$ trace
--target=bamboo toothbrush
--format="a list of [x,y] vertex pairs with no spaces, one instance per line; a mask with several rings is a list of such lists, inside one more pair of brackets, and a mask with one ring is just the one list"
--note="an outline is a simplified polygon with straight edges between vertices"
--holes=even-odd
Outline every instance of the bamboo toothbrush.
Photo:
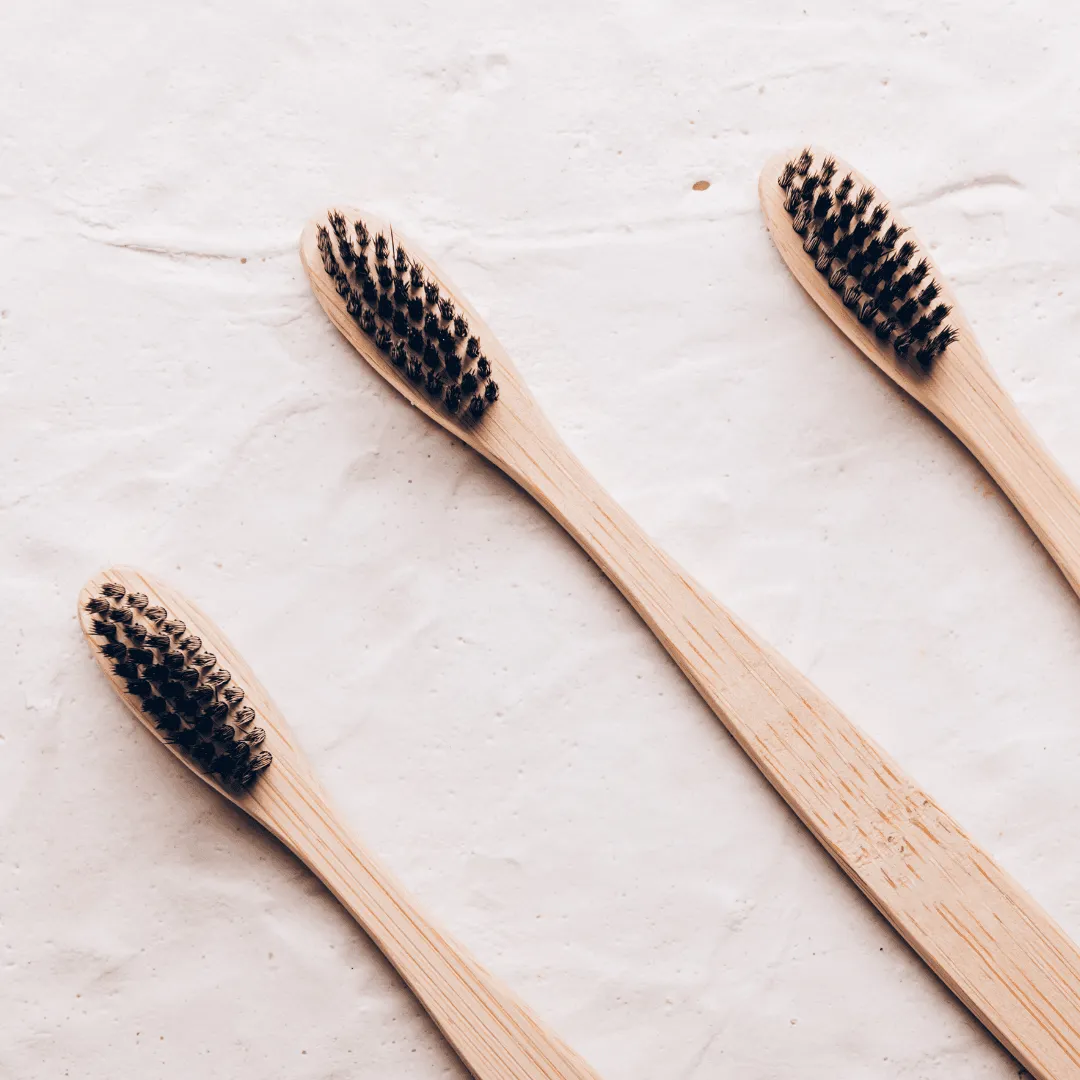
[[113,568],[91,580],[79,596],[79,619],[101,668],[133,714],[188,767],[292,850],[325,884],[392,963],[477,1080],[598,1080],[597,1075],[457,944],[426,919],[405,892],[337,818],[280,712],[218,629],[188,600],[147,576],[127,568]]
[[758,190],[771,237],[792,274],[840,330],[879,368],[945,424],[978,459],[1019,511],[1080,596],[1080,495],[1038,439],[994,375],[952,291],[923,245],[862,175],[834,156],[815,147],[798,154],[778,156],[764,166]]
[[420,410],[498,466],[551,513],[624,594],[748,755],[839,864],[941,978],[1038,1080],[1080,1079],[1080,952],[1052,920],[923,792],[815,688],[659,550],[577,461],[549,424],[498,341],[448,279],[410,243],[370,213],[332,210],[305,226],[300,250],[314,293],[337,328],[369,364]]

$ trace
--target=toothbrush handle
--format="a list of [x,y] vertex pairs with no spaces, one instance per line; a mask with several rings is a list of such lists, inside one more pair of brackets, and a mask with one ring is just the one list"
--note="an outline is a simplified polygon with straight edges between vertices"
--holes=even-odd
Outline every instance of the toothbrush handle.
[[840,866],[948,986],[1037,1080],[1080,1079],[1080,951],[1043,910],[867,737],[803,676],[759,639],[658,549],[552,434],[537,439],[512,470],[521,483],[559,520],[631,603],[739,744]]
[[476,1080],[600,1080],[587,1064],[538,1021],[520,1001],[419,911],[401,885],[355,840],[334,813],[312,780],[276,758],[274,769],[262,780],[259,804],[254,816],[306,863],[362,927],[402,977]]
[[1061,570],[1076,594],[1080,597],[1080,494],[1031,428],[981,357],[957,366],[926,404],[982,464],[1016,507]]

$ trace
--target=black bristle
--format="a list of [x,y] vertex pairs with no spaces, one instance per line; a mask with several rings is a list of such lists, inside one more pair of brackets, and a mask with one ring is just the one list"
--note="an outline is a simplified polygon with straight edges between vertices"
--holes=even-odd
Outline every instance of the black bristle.
[[893,342],[894,348],[898,355],[902,357],[906,357],[913,342],[911,334],[906,331],[902,331],[895,336]]
[[119,642],[115,641],[110,641],[101,647],[101,651],[106,657],[116,660],[121,660],[126,658],[128,651],[126,646]]
[[824,220],[819,227],[819,232],[823,241],[827,244],[832,243],[836,233],[838,221],[835,215],[831,215]]
[[476,371],[478,376],[482,379],[486,379],[490,377],[492,371],[491,366],[485,355],[481,354],[476,364]]
[[[461,374],[462,362],[456,351],[459,340],[471,361],[481,356],[479,337],[470,334],[468,320],[425,272],[424,267],[384,234],[371,235],[362,221],[354,223],[356,242],[351,258],[341,259],[355,277],[355,287],[335,262],[332,273],[349,313],[359,327],[407,378],[434,398],[446,401],[451,412],[460,407],[462,391],[451,393],[451,386]],[[335,211],[328,216],[329,224],[342,249],[349,244],[348,228],[343,217]],[[336,257],[329,229],[319,225],[317,235],[320,253]],[[375,260],[370,266],[365,253],[371,244]]]
[[829,249],[822,247],[815,260],[815,267],[820,273],[827,274],[831,268],[832,258]]
[[884,246],[886,250],[890,250],[894,248],[898,239],[902,234],[902,230],[894,224],[890,224],[882,240]]
[[787,162],[778,177],[778,183],[781,188],[786,191],[790,188],[796,174],[795,166],[793,162]]
[[99,618],[92,621],[91,626],[93,634],[109,638],[115,638],[117,631],[115,625]]
[[445,405],[449,412],[453,413],[457,412],[460,407],[462,397],[460,388],[457,384],[452,384],[447,388],[444,399]]
[[853,179],[849,173],[838,185],[836,191],[836,196],[839,201],[846,200],[853,187]]
[[142,645],[145,641],[148,633],[145,627],[138,623],[134,623],[130,626],[125,628],[125,634],[132,643],[136,645]]
[[101,591],[104,596],[110,599],[117,600],[121,599],[125,596],[126,590],[122,585],[111,582],[107,582],[101,586]]
[[839,205],[838,214],[839,226],[845,230],[849,228],[854,216],[854,206],[849,202],[844,202]]
[[145,645],[149,648],[157,650],[164,650],[169,648],[171,644],[171,640],[167,635],[155,633],[147,636],[145,640]]
[[914,254],[916,249],[914,244],[910,241],[906,241],[900,248],[896,257],[901,266],[906,266],[910,261]]
[[883,227],[887,219],[887,212],[885,208],[879,205],[872,212],[869,221],[872,231],[877,232]]
[[154,654],[149,649],[134,647],[128,650],[128,658],[134,663],[142,667],[150,665],[154,663]]
[[142,678],[132,678],[127,681],[126,686],[127,692],[142,699],[144,702],[152,696],[153,692],[151,684],[146,680]]
[[353,251],[348,236],[347,225],[343,216],[338,211],[331,211],[328,216],[331,226],[338,241],[338,249],[340,258],[345,267],[351,266],[354,261]]
[[257,772],[267,768],[272,762],[272,756],[269,752],[264,750],[257,753],[252,756],[249,762],[249,767],[252,771]]
[[874,199],[875,193],[873,188],[868,187],[861,189],[855,201],[855,213],[860,217],[866,213]]
[[928,306],[936,299],[939,294],[939,289],[935,281],[931,281],[919,295],[919,303],[923,306]]
[[946,327],[929,342],[934,348],[936,354],[943,352],[955,341],[958,336],[958,332],[952,327]]
[[472,398],[469,405],[469,409],[470,415],[474,418],[479,418],[483,413],[486,406],[483,398],[478,395]]
[[850,234],[853,244],[857,247],[861,248],[870,235],[871,230],[867,222],[860,220],[853,227]]
[[875,300],[871,297],[865,297],[861,300],[857,314],[861,324],[869,326],[873,324],[876,315],[878,311],[878,306]]
[[473,371],[468,371],[461,376],[460,385],[463,394],[468,395],[474,394],[479,385],[477,377]]
[[874,238],[865,246],[865,253],[869,262],[874,263],[878,261],[884,253],[884,248],[880,238]]
[[153,606],[147,608],[143,613],[147,619],[156,625],[160,624],[167,616],[167,612],[163,607],[157,606]]
[[83,608],[88,612],[94,614],[102,614],[109,610],[110,604],[104,597],[93,597],[87,601]]
[[173,619],[163,621],[160,628],[167,634],[174,638],[180,637],[186,633],[186,625],[180,620]]
[[912,337],[919,341],[925,341],[934,329],[934,324],[928,316],[924,316],[919,319],[911,326],[910,331]]
[[862,296],[861,290],[857,284],[853,283],[845,287],[842,299],[846,307],[854,310]]
[[255,711],[249,706],[244,706],[237,710],[233,717],[234,723],[241,726],[244,726],[252,722],[255,718]]
[[810,230],[803,241],[802,247],[804,251],[812,257],[816,256],[818,249],[820,248],[821,240],[819,233]]
[[815,217],[824,218],[832,207],[833,199],[832,194],[827,190],[823,190],[818,196],[814,204],[813,212]]
[[107,617],[114,622],[122,626],[132,624],[134,620],[134,614],[129,608],[111,607],[107,613]]
[[167,705],[163,699],[159,697],[152,697],[145,701],[143,707],[144,711],[153,717],[158,716],[164,716],[167,712]]
[[829,277],[829,284],[831,288],[837,291],[843,291],[847,278],[846,269],[842,266],[836,268]]
[[794,166],[797,173],[802,176],[806,175],[813,163],[813,156],[808,148],[802,151]]
[[823,185],[828,186],[834,177],[836,172],[836,160],[830,156],[823,160],[820,170],[820,178]]
[[809,226],[811,216],[806,205],[801,205],[793,222],[793,229],[799,235],[805,237]]
[[119,677],[123,679],[135,679],[141,677],[137,666],[125,660],[122,661],[118,661],[113,664],[113,672]]
[[908,299],[898,309],[896,316],[901,323],[905,325],[909,324],[916,314],[918,307],[917,299]]
[[852,241],[850,235],[844,235],[839,238],[833,246],[833,256],[838,259],[845,260],[849,253],[852,246]]
[[810,202],[813,198],[819,184],[819,178],[815,175],[807,175],[804,180],[801,189],[801,196],[804,202]]
[[145,594],[138,592],[133,592],[128,594],[127,599],[129,606],[138,612],[144,611],[148,605],[148,598]]
[[930,311],[928,316],[935,327],[939,325],[947,316],[951,310],[951,306],[944,304],[938,304],[935,308]]
[[802,202],[800,190],[796,187],[792,187],[785,199],[784,206],[788,213],[794,215],[798,210]]
[[856,251],[851,257],[848,262],[848,270],[853,277],[860,278],[867,265],[867,257],[862,251]]
[[499,388],[497,383],[493,381],[488,381],[485,387],[484,396],[486,401],[490,404],[495,402],[499,396]]

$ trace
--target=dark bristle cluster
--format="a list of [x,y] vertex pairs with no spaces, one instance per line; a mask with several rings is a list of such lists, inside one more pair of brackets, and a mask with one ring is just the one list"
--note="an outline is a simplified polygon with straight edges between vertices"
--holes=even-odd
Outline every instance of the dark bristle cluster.
[[499,396],[498,384],[491,379],[492,369],[463,313],[407,252],[380,233],[373,236],[362,221],[353,223],[351,239],[348,222],[336,211],[328,214],[329,228],[318,225],[317,241],[324,269],[333,280],[347,310],[362,331],[404,376],[454,415],[462,411],[476,421]]
[[272,761],[271,753],[261,748],[266,732],[253,725],[255,711],[244,703],[244,691],[232,681],[231,674],[219,666],[215,655],[203,650],[202,639],[188,633],[186,625],[159,606],[150,606],[147,596],[108,582],[84,606],[94,617],[90,625],[100,650],[109,660],[113,671],[124,683],[128,693],[138,699],[141,710],[155,725],[167,741],[179,747],[198,766],[230,788],[246,789]]
[[958,338],[956,329],[944,323],[950,311],[948,305],[936,302],[941,289],[929,276],[929,262],[918,257],[916,244],[902,238],[905,231],[890,221],[887,207],[877,201],[873,188],[856,189],[850,174],[833,186],[838,164],[830,157],[824,158],[815,174],[813,153],[805,149],[797,158],[784,166],[778,179],[795,232],[802,238],[802,247],[822,275],[852,313],[880,341],[891,345],[899,357],[927,375],[938,357]]

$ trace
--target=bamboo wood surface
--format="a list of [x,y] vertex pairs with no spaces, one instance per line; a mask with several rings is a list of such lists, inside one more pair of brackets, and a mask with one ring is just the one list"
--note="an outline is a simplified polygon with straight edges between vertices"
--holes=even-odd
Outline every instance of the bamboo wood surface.
[[[560,522],[627,598],[755,764],[856,884],[950,988],[1038,1080],[1080,1079],[1080,952],[1044,911],[867,737],[849,722],[831,702],[658,549],[578,462],[549,425],[502,347],[468,302],[422,252],[395,229],[397,240],[464,308],[500,383],[501,399],[476,423],[456,419],[432,404],[390,364],[353,322],[319,258],[315,229],[320,218],[309,222],[301,239],[301,255],[315,295],[339,331],[373,367],[419,409],[501,468]],[[349,220],[361,216],[373,231],[387,226],[373,215],[341,207]]]
[[245,703],[256,710],[256,723],[267,731],[265,746],[275,759],[248,791],[239,793],[227,790],[196,767],[180,749],[166,743],[97,647],[91,649],[104,673],[135,717],[185,766],[261,824],[300,858],[326,885],[391,962],[477,1080],[599,1080],[596,1073],[532,1015],[517,998],[417,909],[403,888],[351,834],[331,807],[279,710],[217,627],[187,599],[158,581],[130,568],[113,568],[93,578],[80,595],[79,618],[89,639],[91,618],[84,604],[108,580],[147,594],[151,604],[160,604],[203,639],[203,646],[218,656],[245,692]]
[[[777,181],[784,164],[795,155],[785,154],[769,160],[759,179],[759,194],[769,232],[788,268],[818,306],[872,362],[940,420],[975,455],[1019,511],[1080,596],[1080,495],[1032,430],[993,373],[953,292],[928,250],[910,230],[905,236],[932,267],[931,274],[941,288],[941,300],[953,307],[947,321],[959,330],[959,337],[935,363],[930,376],[922,376],[900,362],[890,346],[882,343],[850,313],[805,252],[784,205],[784,194]],[[850,173],[862,186],[873,186],[862,174],[827,150],[811,147],[816,162],[829,155],[836,159],[838,177]],[[902,228],[908,223],[889,205],[890,216]]]

